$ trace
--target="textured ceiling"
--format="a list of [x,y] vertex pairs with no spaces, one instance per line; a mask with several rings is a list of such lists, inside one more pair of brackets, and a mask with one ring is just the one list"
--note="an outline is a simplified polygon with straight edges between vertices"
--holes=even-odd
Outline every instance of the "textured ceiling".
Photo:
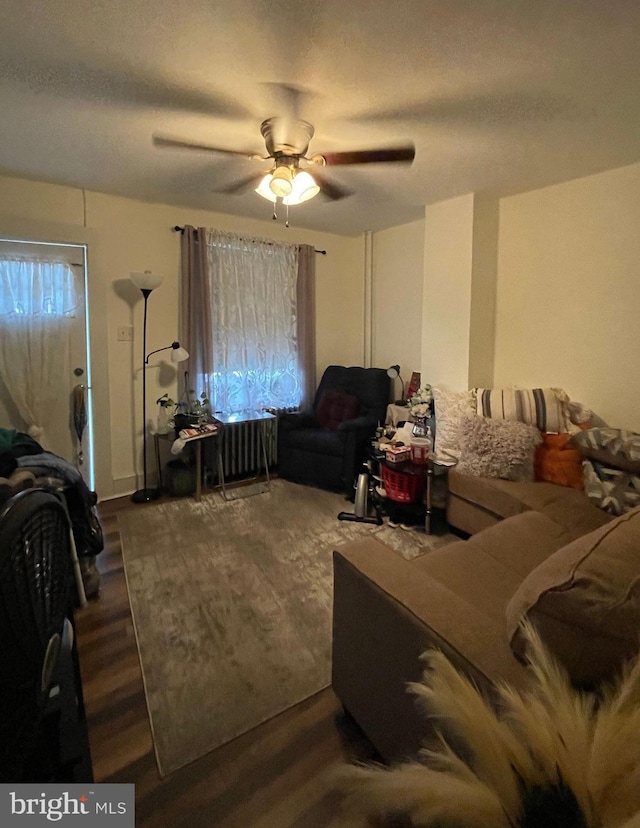
[[[640,161],[640,2],[636,0],[386,0],[126,0],[0,0],[3,25],[0,59],[0,171],[12,175],[62,183],[93,190],[265,219],[271,218],[271,206],[250,189],[232,197],[215,190],[260,169],[259,162],[218,154],[153,147],[153,132],[259,153],[265,150],[259,127],[265,117],[291,114],[292,100],[299,115],[316,126],[310,152],[374,148],[414,140],[417,154],[413,165],[375,165],[326,168],[326,177],[355,191],[339,203],[319,197],[290,211],[291,224],[347,235],[397,225],[424,215],[424,205],[469,192],[514,193]],[[294,85],[300,92],[292,97],[283,86]]]

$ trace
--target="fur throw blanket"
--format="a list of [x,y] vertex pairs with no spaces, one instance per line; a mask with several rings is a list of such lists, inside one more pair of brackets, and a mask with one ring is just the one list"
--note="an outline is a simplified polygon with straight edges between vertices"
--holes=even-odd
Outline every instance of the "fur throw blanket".
[[481,416],[461,417],[459,433],[461,454],[457,468],[459,472],[472,476],[500,478],[508,480],[533,481],[535,448],[543,441],[540,432],[536,427],[523,423],[487,418]]

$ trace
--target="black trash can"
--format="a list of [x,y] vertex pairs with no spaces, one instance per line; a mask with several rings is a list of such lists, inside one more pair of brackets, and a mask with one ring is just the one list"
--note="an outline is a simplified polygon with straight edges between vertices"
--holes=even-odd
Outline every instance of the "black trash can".
[[189,464],[179,459],[168,461],[166,468],[167,486],[168,493],[173,496],[185,496],[194,494],[196,489],[196,471],[195,466]]

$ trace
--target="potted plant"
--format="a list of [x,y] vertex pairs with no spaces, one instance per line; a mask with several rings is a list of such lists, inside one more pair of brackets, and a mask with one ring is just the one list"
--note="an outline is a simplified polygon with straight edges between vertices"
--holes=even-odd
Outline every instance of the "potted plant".
[[167,392],[156,400],[156,404],[159,406],[157,424],[157,432],[160,434],[165,434],[169,432],[171,428],[171,417],[176,404],[169,396]]
[[185,372],[185,391],[182,398],[177,402],[174,418],[174,426],[177,431],[208,421],[210,418],[210,401],[204,391],[198,396],[194,388],[189,388],[188,381],[188,372]]

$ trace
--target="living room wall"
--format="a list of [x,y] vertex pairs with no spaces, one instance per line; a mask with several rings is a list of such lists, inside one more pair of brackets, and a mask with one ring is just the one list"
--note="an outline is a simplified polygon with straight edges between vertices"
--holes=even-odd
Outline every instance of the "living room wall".
[[[612,425],[640,430],[640,387],[635,376],[640,340],[637,313],[640,303],[640,233],[640,163],[499,200],[473,193],[425,207],[425,221],[374,234],[374,310],[382,320],[388,303],[395,310],[394,347],[401,349],[420,337],[421,356],[418,368],[430,383],[458,391],[475,385],[563,387],[573,399],[584,402]],[[400,327],[400,296],[409,304],[403,283],[404,263],[411,263],[413,298],[420,294],[414,267],[422,254],[424,258],[422,282],[423,322]],[[380,325],[375,329],[377,354],[389,357],[392,331]],[[418,228],[423,232],[424,244],[421,252]]]
[[613,426],[640,430],[640,385],[637,380],[640,328],[638,321],[640,289],[640,164],[633,165],[504,199],[500,202],[494,381],[496,385],[562,386],[572,398],[584,402]]
[[473,261],[473,231],[474,195],[470,194],[427,206],[425,210],[425,230],[423,256],[423,297],[421,365],[425,380],[434,386],[442,386],[454,390],[469,388],[469,366]]
[[[399,363],[402,380],[408,385],[412,371],[420,371],[422,331],[424,221],[421,220],[374,233],[372,246],[372,364],[377,367],[386,367]],[[393,395],[394,399],[399,398],[402,392],[401,380],[396,380]]]
[[[141,296],[128,279],[130,271],[149,269],[164,276],[163,284],[149,299],[148,349],[169,344],[178,334],[179,235],[170,230],[175,225],[205,226],[298,243],[308,243],[328,253],[316,256],[317,371],[319,375],[329,363],[363,364],[363,273],[364,249],[362,237],[345,237],[305,230],[293,227],[174,206],[155,204],[40,182],[0,176],[0,234],[8,237],[88,244],[88,252],[95,403],[97,488],[100,498],[129,493],[137,486],[136,471],[141,469],[141,405],[139,389],[142,311]],[[165,389],[175,395],[178,377],[169,362],[148,371],[147,415],[155,417],[154,401]],[[117,341],[117,327],[133,324],[136,340],[132,342]]]
[[[422,381],[454,390],[465,389],[473,385],[491,385],[493,377],[496,271],[498,236],[498,201],[494,198],[470,194],[426,206],[424,220],[373,233],[373,316],[374,360],[378,365],[400,363],[404,379],[408,380],[413,369],[422,372]],[[401,392],[397,383],[396,394]]]

